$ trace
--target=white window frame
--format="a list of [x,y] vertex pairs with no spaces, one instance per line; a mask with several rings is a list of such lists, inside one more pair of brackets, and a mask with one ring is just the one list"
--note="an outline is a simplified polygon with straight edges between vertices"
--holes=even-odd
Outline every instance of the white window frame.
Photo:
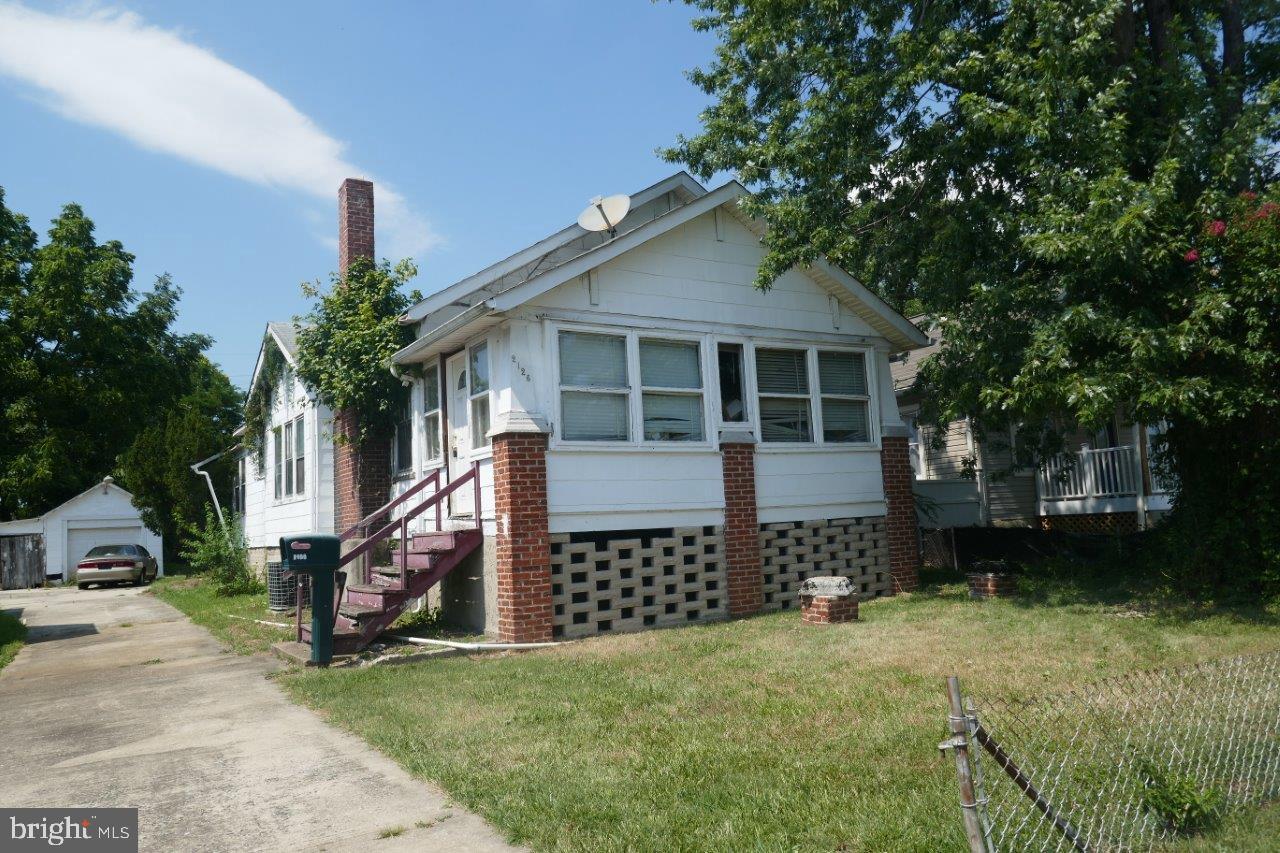
[[[441,359],[435,357],[425,370],[434,371],[437,379],[436,394],[434,401],[427,399],[427,380],[425,374],[420,383],[422,399],[421,416],[421,470],[426,471],[443,466],[444,460],[443,449],[445,445],[442,401],[446,392],[444,366]],[[428,426],[433,419],[437,426],[437,452],[434,456],[429,453]]]
[[[549,445],[554,448],[591,450],[624,449],[649,449],[667,452],[704,451],[716,447],[715,429],[718,422],[718,368],[708,357],[716,339],[707,333],[562,322],[549,324],[547,346],[552,362],[554,427]],[[628,387],[611,389],[562,385],[560,379],[559,337],[561,332],[601,335],[624,338]],[[629,439],[624,441],[567,439],[563,437],[562,395],[564,391],[613,394],[627,397]],[[673,389],[642,386],[639,352],[640,339],[697,343],[702,389]],[[643,394],[646,390],[652,393],[697,394],[701,396],[703,439],[699,441],[664,441],[644,439],[643,420]],[[714,397],[716,401],[714,409],[709,402]]]
[[283,447],[283,424],[272,428],[270,432],[271,436],[273,479],[273,500],[280,503],[284,498],[284,477],[283,462],[284,458]]
[[[303,497],[306,493],[306,460],[307,456],[306,447],[305,415],[299,415],[293,420],[294,428],[294,444],[293,455],[294,477],[294,497]],[[298,451],[299,442],[301,442],[301,452]]]
[[[468,421],[467,426],[470,436],[470,459],[477,459],[492,454],[492,439],[487,435],[476,435],[477,420],[475,416],[475,403],[483,397],[487,400],[489,426],[491,430],[495,413],[494,394],[493,347],[487,336],[476,339],[466,345],[465,367],[467,382],[467,411]],[[481,392],[474,392],[473,350],[485,346],[485,357],[488,369],[489,387]]]
[[[412,392],[407,392],[400,418],[396,420],[392,435],[392,479],[397,480],[412,476],[414,469],[414,432],[415,410]],[[403,432],[407,432],[409,451],[409,457],[407,465],[400,457],[401,438]]]
[[[758,440],[757,449],[765,452],[807,451],[815,449],[836,450],[866,450],[880,448],[879,413],[876,350],[872,346],[809,342],[783,339],[751,338],[748,347],[747,382],[751,396],[749,421]],[[756,349],[777,349],[804,350],[808,384],[808,395],[771,393],[761,394],[758,388],[755,360]],[[811,440],[807,442],[787,442],[765,441],[760,428],[760,399],[764,397],[808,399],[811,421]],[[863,442],[829,442],[825,440],[821,401],[824,398],[862,400],[868,404],[868,440]],[[818,357],[820,351],[862,354],[867,391],[865,395],[824,394],[821,390]],[[717,337],[717,342],[738,342],[734,337]],[[744,426],[740,422],[724,423],[723,427]]]

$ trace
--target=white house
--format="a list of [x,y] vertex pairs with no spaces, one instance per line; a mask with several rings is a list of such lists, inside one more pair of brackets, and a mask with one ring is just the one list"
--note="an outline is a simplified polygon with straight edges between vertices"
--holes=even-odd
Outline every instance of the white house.
[[284,360],[272,393],[271,414],[263,439],[261,458],[243,450],[239,454],[232,498],[232,510],[242,517],[252,562],[260,571],[268,560],[278,559],[278,544],[280,536],[302,532],[332,533],[334,528],[333,444],[331,414],[296,377],[296,336],[292,323],[274,322],[267,324],[249,388],[256,387],[260,373],[274,360],[271,348]]
[[39,517],[0,523],[0,537],[21,536],[40,536],[43,542],[46,576],[52,578],[71,577],[79,560],[96,545],[122,544],[138,544],[147,549],[157,560],[160,575],[164,573],[163,538],[146,528],[137,509],[133,506],[131,493],[115,485],[110,476],[102,481]]
[[[339,646],[357,647],[377,634],[410,601],[445,579],[438,599],[448,616],[509,640],[537,640],[700,621],[792,606],[805,577],[836,574],[851,578],[863,598],[914,588],[919,554],[905,428],[895,399],[889,356],[927,343],[926,336],[847,273],[822,259],[782,275],[767,292],[754,288],[764,226],[743,213],[738,203],[747,191],[734,181],[709,191],[683,172],[631,195],[631,210],[613,231],[590,232],[575,224],[424,299],[402,318],[417,338],[392,359],[413,393],[392,447],[336,447],[334,523],[358,543],[387,519],[356,530],[354,524],[389,498],[408,495],[387,516],[413,515],[406,532],[435,530],[437,510],[445,534],[415,538],[384,567],[371,566],[372,540],[351,555],[351,579],[339,626]],[[349,179],[340,190],[340,267],[357,255],[373,256],[373,186]],[[303,421],[321,423],[324,413],[307,406]],[[315,499],[317,529],[331,522]]]

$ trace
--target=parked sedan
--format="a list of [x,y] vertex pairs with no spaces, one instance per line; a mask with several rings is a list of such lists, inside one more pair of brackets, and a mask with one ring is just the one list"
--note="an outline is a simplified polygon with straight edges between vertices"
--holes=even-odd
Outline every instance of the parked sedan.
[[135,544],[103,545],[93,547],[77,565],[76,580],[79,589],[84,590],[91,584],[121,583],[126,582],[141,585],[155,579],[158,572],[157,560],[143,547]]

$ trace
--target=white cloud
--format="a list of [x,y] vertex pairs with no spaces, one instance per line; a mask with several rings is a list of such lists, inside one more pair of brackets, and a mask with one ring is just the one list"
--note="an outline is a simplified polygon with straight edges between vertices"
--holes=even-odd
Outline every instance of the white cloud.
[[[94,10],[62,16],[35,11],[17,4],[0,2],[0,73],[31,85],[48,97],[41,102],[71,120],[110,129],[147,149],[169,154],[257,184],[296,190],[334,203],[341,179],[351,176],[370,177],[345,158],[344,146],[265,83],[177,34],[146,23],[135,14],[113,10]],[[376,180],[380,256],[419,256],[440,241],[428,222],[386,183]]]

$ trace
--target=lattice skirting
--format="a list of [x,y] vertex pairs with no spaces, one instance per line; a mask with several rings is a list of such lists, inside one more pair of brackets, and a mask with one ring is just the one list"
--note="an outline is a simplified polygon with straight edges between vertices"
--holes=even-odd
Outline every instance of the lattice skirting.
[[840,576],[849,578],[862,600],[892,593],[888,543],[884,517],[871,518],[848,518],[765,524],[761,526],[760,538],[763,568],[764,609],[768,611],[786,609],[797,605],[797,587],[811,576]]
[[720,527],[688,527],[684,528],[556,534],[550,536],[553,619],[553,636],[566,638],[606,632],[615,632],[725,618],[727,614],[723,535]]
[[1089,534],[1126,534],[1135,533],[1139,530],[1137,512],[1118,512],[1114,513],[1102,513],[1041,516],[1040,522],[1042,530]]

